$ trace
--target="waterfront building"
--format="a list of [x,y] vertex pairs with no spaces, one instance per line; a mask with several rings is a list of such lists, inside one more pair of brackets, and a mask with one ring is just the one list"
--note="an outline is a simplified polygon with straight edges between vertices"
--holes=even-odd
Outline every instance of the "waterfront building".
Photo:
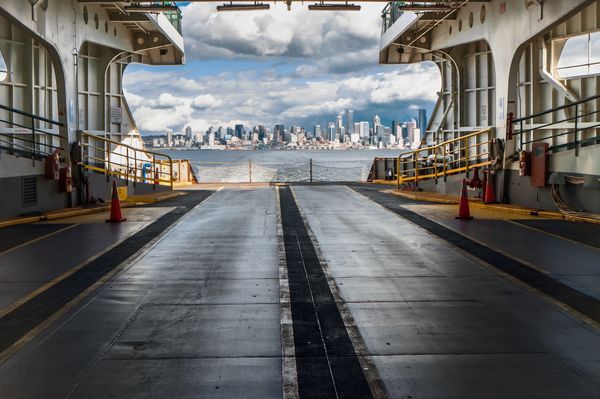
[[235,127],[235,136],[239,139],[243,139],[245,135],[244,126],[241,124],[236,124]]
[[354,111],[352,110],[347,110],[346,113],[346,133],[350,135],[354,132],[354,126],[353,117]]
[[425,109],[419,109],[418,112],[418,123],[417,127],[420,129],[422,138],[420,139],[424,138],[426,132],[427,126],[427,114]]

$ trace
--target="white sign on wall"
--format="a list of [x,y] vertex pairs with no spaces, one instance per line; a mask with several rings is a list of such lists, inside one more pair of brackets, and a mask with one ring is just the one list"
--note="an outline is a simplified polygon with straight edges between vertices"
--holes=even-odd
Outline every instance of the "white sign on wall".
[[122,123],[122,109],[119,107],[111,107],[111,123],[120,124]]

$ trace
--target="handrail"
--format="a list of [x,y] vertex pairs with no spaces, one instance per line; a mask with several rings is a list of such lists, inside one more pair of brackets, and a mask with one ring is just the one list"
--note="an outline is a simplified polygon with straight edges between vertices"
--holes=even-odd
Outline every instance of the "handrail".
[[[515,119],[509,114],[509,129],[508,138],[519,135],[519,151],[528,150],[528,145],[537,142],[548,142],[550,152],[574,149],[577,157],[581,146],[600,144],[598,117],[600,110],[590,110],[585,113],[582,105],[591,102],[597,103],[600,99],[600,94],[559,106],[534,114]],[[536,126],[533,119],[551,114],[552,121],[543,123]],[[549,134],[538,134],[544,131],[549,131]],[[556,115],[560,110],[565,112]],[[571,110],[570,114],[565,110]],[[529,121],[526,126],[525,121]]]
[[559,111],[565,109],[573,107],[593,100],[600,99],[600,94],[593,96],[574,102],[560,106],[555,107],[545,111],[540,112],[535,114],[529,115],[519,118],[513,119],[513,123],[519,123],[524,121],[542,116]]
[[29,113],[28,112],[19,110],[9,107],[0,104],[0,109],[2,109],[28,117],[36,120],[45,122],[61,127],[65,126],[64,125],[63,123],[46,118],[42,117]]
[[[397,187],[406,182],[415,182],[415,184],[420,180],[444,178],[444,182],[449,175],[466,172],[477,167],[484,167],[491,164],[492,128],[475,132],[434,145],[405,152],[399,155],[397,159]],[[488,136],[481,141],[477,138]],[[472,139],[477,141],[471,144]]]
[[[175,179],[173,171],[173,160],[169,155],[145,149],[141,149],[125,143],[81,131],[79,140],[82,150],[82,164],[85,169],[106,175],[107,179],[111,176],[117,176],[129,181],[146,183],[150,181],[155,185],[164,183],[173,189]],[[111,145],[125,149],[124,153],[113,152]],[[125,158],[125,162],[111,159],[111,155],[118,159],[117,157]],[[164,171],[163,164],[167,165],[168,170]],[[95,156],[98,151],[103,156]],[[145,168],[149,163],[150,169]],[[90,154],[92,150],[94,154]]]
[[[36,128],[36,121],[48,123],[54,126],[63,127],[63,123],[46,118],[37,115],[0,104],[0,109],[8,111],[13,114],[18,114],[31,120],[31,127],[17,122],[0,119],[0,123],[4,123],[10,126],[16,126],[28,130],[25,132],[8,132],[0,133],[1,136],[9,139],[1,140],[7,146],[1,146],[0,150],[8,151],[9,153],[13,153],[17,147],[20,148],[19,152],[31,156],[32,161],[51,155],[57,150],[64,150],[60,145],[54,145],[54,139],[61,139],[60,134],[51,133],[44,129],[44,130]],[[15,141],[17,140],[26,143],[31,143],[27,147]],[[32,135],[30,140],[23,137],[24,133]]]

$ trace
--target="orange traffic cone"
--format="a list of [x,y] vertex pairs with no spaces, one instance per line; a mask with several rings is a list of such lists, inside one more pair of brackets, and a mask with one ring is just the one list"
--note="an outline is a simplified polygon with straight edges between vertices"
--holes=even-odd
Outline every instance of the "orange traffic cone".
[[496,203],[496,199],[493,182],[492,176],[490,171],[486,171],[486,177],[487,175],[485,190],[483,201],[485,204]]
[[466,180],[463,179],[462,187],[459,205],[459,211],[456,219],[470,220],[473,219],[470,214]]
[[118,196],[116,181],[113,181],[112,194],[110,213],[110,218],[105,222],[116,223],[126,221],[126,218],[123,218],[122,216],[119,197]]

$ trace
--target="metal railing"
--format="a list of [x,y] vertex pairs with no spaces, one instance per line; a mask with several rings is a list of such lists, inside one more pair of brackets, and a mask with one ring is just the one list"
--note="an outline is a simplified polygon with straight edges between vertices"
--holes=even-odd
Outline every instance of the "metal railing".
[[420,180],[437,179],[442,178],[446,181],[447,176],[462,173],[468,174],[471,169],[484,167],[491,164],[492,128],[472,133],[431,146],[402,153],[397,159],[396,173],[395,178],[398,186],[411,182],[417,185]]
[[483,167],[491,164],[492,129],[487,129],[475,132],[428,147],[407,152],[400,155],[398,159],[398,174],[397,179],[399,185],[408,182],[417,182],[421,180],[443,178],[445,182],[447,176],[468,171],[477,167]]
[[574,149],[577,157],[581,146],[600,144],[600,136],[598,132],[600,125],[598,118],[600,111],[600,95],[596,95],[581,100],[531,115],[515,119],[510,114],[508,123],[509,127],[507,135],[508,140],[518,136],[520,150],[531,150],[532,143],[541,142],[548,143],[550,152],[554,152]]
[[150,4],[153,5],[164,6],[164,5],[176,7],[176,11],[163,11],[162,13],[181,35],[182,33],[182,25],[181,23],[182,19],[182,15],[181,11],[175,2],[171,1],[157,1]]
[[[60,134],[48,131],[58,127],[62,127],[63,123],[9,107],[0,104],[0,110],[8,111],[10,117],[6,119],[0,117],[0,125],[5,124],[7,128],[12,129],[10,132],[4,131],[0,128],[0,150],[13,155],[17,155],[25,157],[31,157],[32,160],[40,160],[45,157],[52,155],[56,150],[63,150],[60,144],[61,139]],[[19,115],[22,122],[15,122],[15,115]],[[43,129],[37,125],[46,124],[50,129]],[[0,112],[0,116],[4,113]]]
[[403,13],[400,7],[404,5],[404,2],[400,1],[396,1],[394,2],[389,2],[382,11],[382,33],[386,32],[400,17]]
[[107,180],[112,176],[136,183],[145,183],[155,185],[163,185],[170,186],[172,190],[177,179],[175,175],[172,158],[168,155],[142,149],[120,142],[114,141],[107,138],[81,131],[79,140],[81,147],[82,165],[86,170],[101,173],[107,176]]

